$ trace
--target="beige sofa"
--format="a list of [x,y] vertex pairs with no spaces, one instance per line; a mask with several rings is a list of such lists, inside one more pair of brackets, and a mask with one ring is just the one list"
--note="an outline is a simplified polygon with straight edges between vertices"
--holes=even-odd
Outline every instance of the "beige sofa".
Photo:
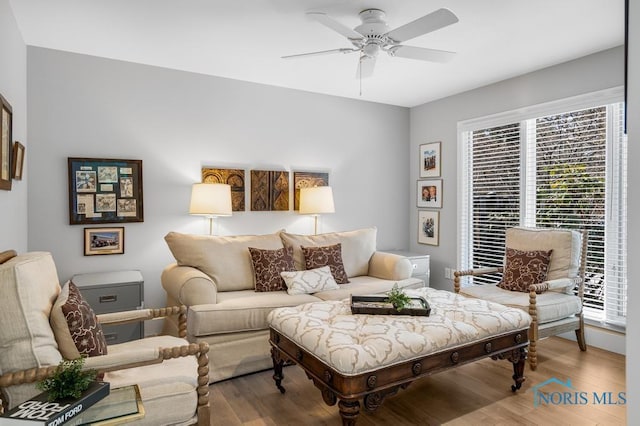
[[[272,366],[268,336],[267,316],[273,309],[322,300],[338,300],[354,295],[388,292],[396,282],[400,288],[417,288],[423,286],[423,281],[411,277],[411,265],[408,259],[397,255],[376,251],[376,227],[357,230],[316,235],[296,235],[282,231],[275,234],[225,237],[189,235],[172,232],[166,235],[165,239],[177,262],[166,267],[162,274],[162,284],[167,293],[167,305],[183,304],[189,307],[187,337],[192,342],[207,342],[210,346],[210,381],[214,382],[241,375],[266,369]],[[337,245],[341,244],[342,261],[350,283],[340,284],[338,289],[308,294],[289,295],[286,291],[256,292],[253,266],[248,247],[272,250],[292,246],[296,270],[306,269],[301,247]],[[176,324],[167,319],[164,332],[177,334]]]

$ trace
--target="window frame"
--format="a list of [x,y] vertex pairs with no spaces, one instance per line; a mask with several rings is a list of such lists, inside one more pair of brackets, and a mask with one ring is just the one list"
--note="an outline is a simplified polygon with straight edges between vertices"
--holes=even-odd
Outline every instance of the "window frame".
[[[458,204],[457,215],[457,222],[461,228],[456,241],[456,256],[458,269],[462,268],[467,269],[470,263],[470,253],[464,251],[464,247],[471,247],[470,241],[463,242],[463,237],[473,235],[473,222],[470,215],[472,208],[472,187],[465,185],[471,177],[472,170],[468,163],[467,157],[468,153],[469,135],[472,131],[520,123],[521,138],[526,138],[530,130],[528,123],[536,118],[566,113],[572,111],[624,102],[624,88],[620,86],[586,94],[529,106],[510,111],[458,122],[457,129],[457,154],[458,166],[457,199]],[[521,180],[520,184],[521,198],[520,224],[526,226],[536,225],[531,222],[531,208],[536,209],[524,201],[532,195],[526,193],[527,185],[522,183],[522,176],[536,172],[527,169],[527,144],[522,143],[521,148]],[[623,330],[626,325],[626,317],[608,317],[605,307],[602,311],[595,309],[591,310],[585,307],[585,318],[590,323],[601,327],[613,329],[617,331]],[[607,173],[607,189],[610,185],[609,180],[616,179]],[[608,152],[606,162],[612,161]],[[608,151],[610,143],[606,143]],[[612,134],[607,134],[608,140]],[[605,232],[609,232],[608,225]]]

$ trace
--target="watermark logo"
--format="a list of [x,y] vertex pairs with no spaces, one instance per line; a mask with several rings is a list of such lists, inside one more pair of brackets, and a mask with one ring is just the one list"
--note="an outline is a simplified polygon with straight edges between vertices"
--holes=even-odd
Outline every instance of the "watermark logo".
[[[599,405],[626,405],[626,394],[624,391],[620,392],[607,391],[603,392],[598,392],[594,391],[590,392],[577,390],[573,386],[570,379],[563,381],[557,378],[553,377],[529,389],[533,392],[534,402],[534,407],[538,407],[542,405]],[[560,391],[556,390],[559,386]]]

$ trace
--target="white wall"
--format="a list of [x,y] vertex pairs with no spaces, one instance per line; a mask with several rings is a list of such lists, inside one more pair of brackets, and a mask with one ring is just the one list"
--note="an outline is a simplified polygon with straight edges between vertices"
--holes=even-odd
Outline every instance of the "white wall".
[[635,213],[640,214],[640,191],[634,190],[640,180],[640,168],[636,166],[640,161],[640,19],[640,4],[636,1],[629,1],[630,5],[629,14],[629,46],[627,111],[628,123],[628,145],[629,171],[628,178],[629,188],[634,188],[628,192],[628,256],[629,262],[628,281],[629,285],[628,290],[627,347],[627,405],[627,414],[628,424],[632,424],[631,418],[635,421],[640,417],[640,383],[637,379],[640,375],[640,368],[636,361],[640,356],[640,310],[635,309],[640,303],[640,289],[637,285],[640,281],[640,270],[633,267],[635,261],[640,258],[640,224]]
[[0,0],[0,58],[2,58],[0,68],[0,93],[11,104],[13,113],[13,139],[19,141],[27,148],[24,174],[21,181],[14,180],[11,191],[0,190],[0,251],[14,249],[19,252],[25,252],[27,248],[27,191],[28,169],[27,165],[30,155],[29,145],[27,141],[27,106],[26,83],[26,47],[23,41],[8,0]]
[[[159,282],[162,269],[173,260],[163,238],[169,231],[208,233],[205,219],[187,215],[191,183],[199,181],[202,165],[239,168],[250,169],[316,170],[329,172],[329,182],[334,191],[336,214],[322,216],[323,231],[346,230],[369,226],[378,226],[378,248],[407,248],[407,173],[410,111],[404,108],[327,96],[33,47],[28,47],[28,85],[31,176],[29,183],[29,250],[51,250],[63,281],[76,273],[124,269],[140,269],[145,279],[146,305],[164,305],[164,292]],[[142,159],[144,175],[144,223],[125,224],[125,255],[83,257],[83,225],[68,225],[67,157]],[[313,231],[313,218],[290,212],[246,212],[217,220],[220,234],[270,233],[286,227],[289,232],[308,233]]]
[[[456,268],[457,256],[456,251],[458,234],[457,225],[457,122],[464,120],[480,117],[603,89],[623,85],[623,47],[618,47],[545,69],[412,108],[410,118],[410,177],[409,194],[410,200],[409,231],[412,251],[431,254],[431,287],[452,290],[453,282],[444,278],[444,267]],[[417,209],[415,205],[415,182],[419,177],[418,145],[433,141],[442,141],[443,207],[440,211],[440,244],[436,247],[417,244]]]

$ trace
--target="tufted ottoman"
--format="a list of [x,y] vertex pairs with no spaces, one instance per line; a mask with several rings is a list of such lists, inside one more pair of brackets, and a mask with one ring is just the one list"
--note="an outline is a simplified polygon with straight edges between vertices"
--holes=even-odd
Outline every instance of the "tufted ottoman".
[[524,311],[483,300],[468,298],[450,292],[426,288],[407,291],[407,294],[426,297],[431,307],[431,316],[351,315],[349,300],[320,302],[273,310],[268,317],[276,386],[284,394],[282,368],[285,361],[294,362],[304,369],[308,376],[321,391],[324,400],[329,406],[338,402],[343,425],[354,425],[360,410],[360,399],[368,411],[374,411],[385,398],[419,378],[490,356],[494,359],[507,359],[513,363],[514,370],[512,392],[521,387],[528,343],[527,333],[532,319]]

